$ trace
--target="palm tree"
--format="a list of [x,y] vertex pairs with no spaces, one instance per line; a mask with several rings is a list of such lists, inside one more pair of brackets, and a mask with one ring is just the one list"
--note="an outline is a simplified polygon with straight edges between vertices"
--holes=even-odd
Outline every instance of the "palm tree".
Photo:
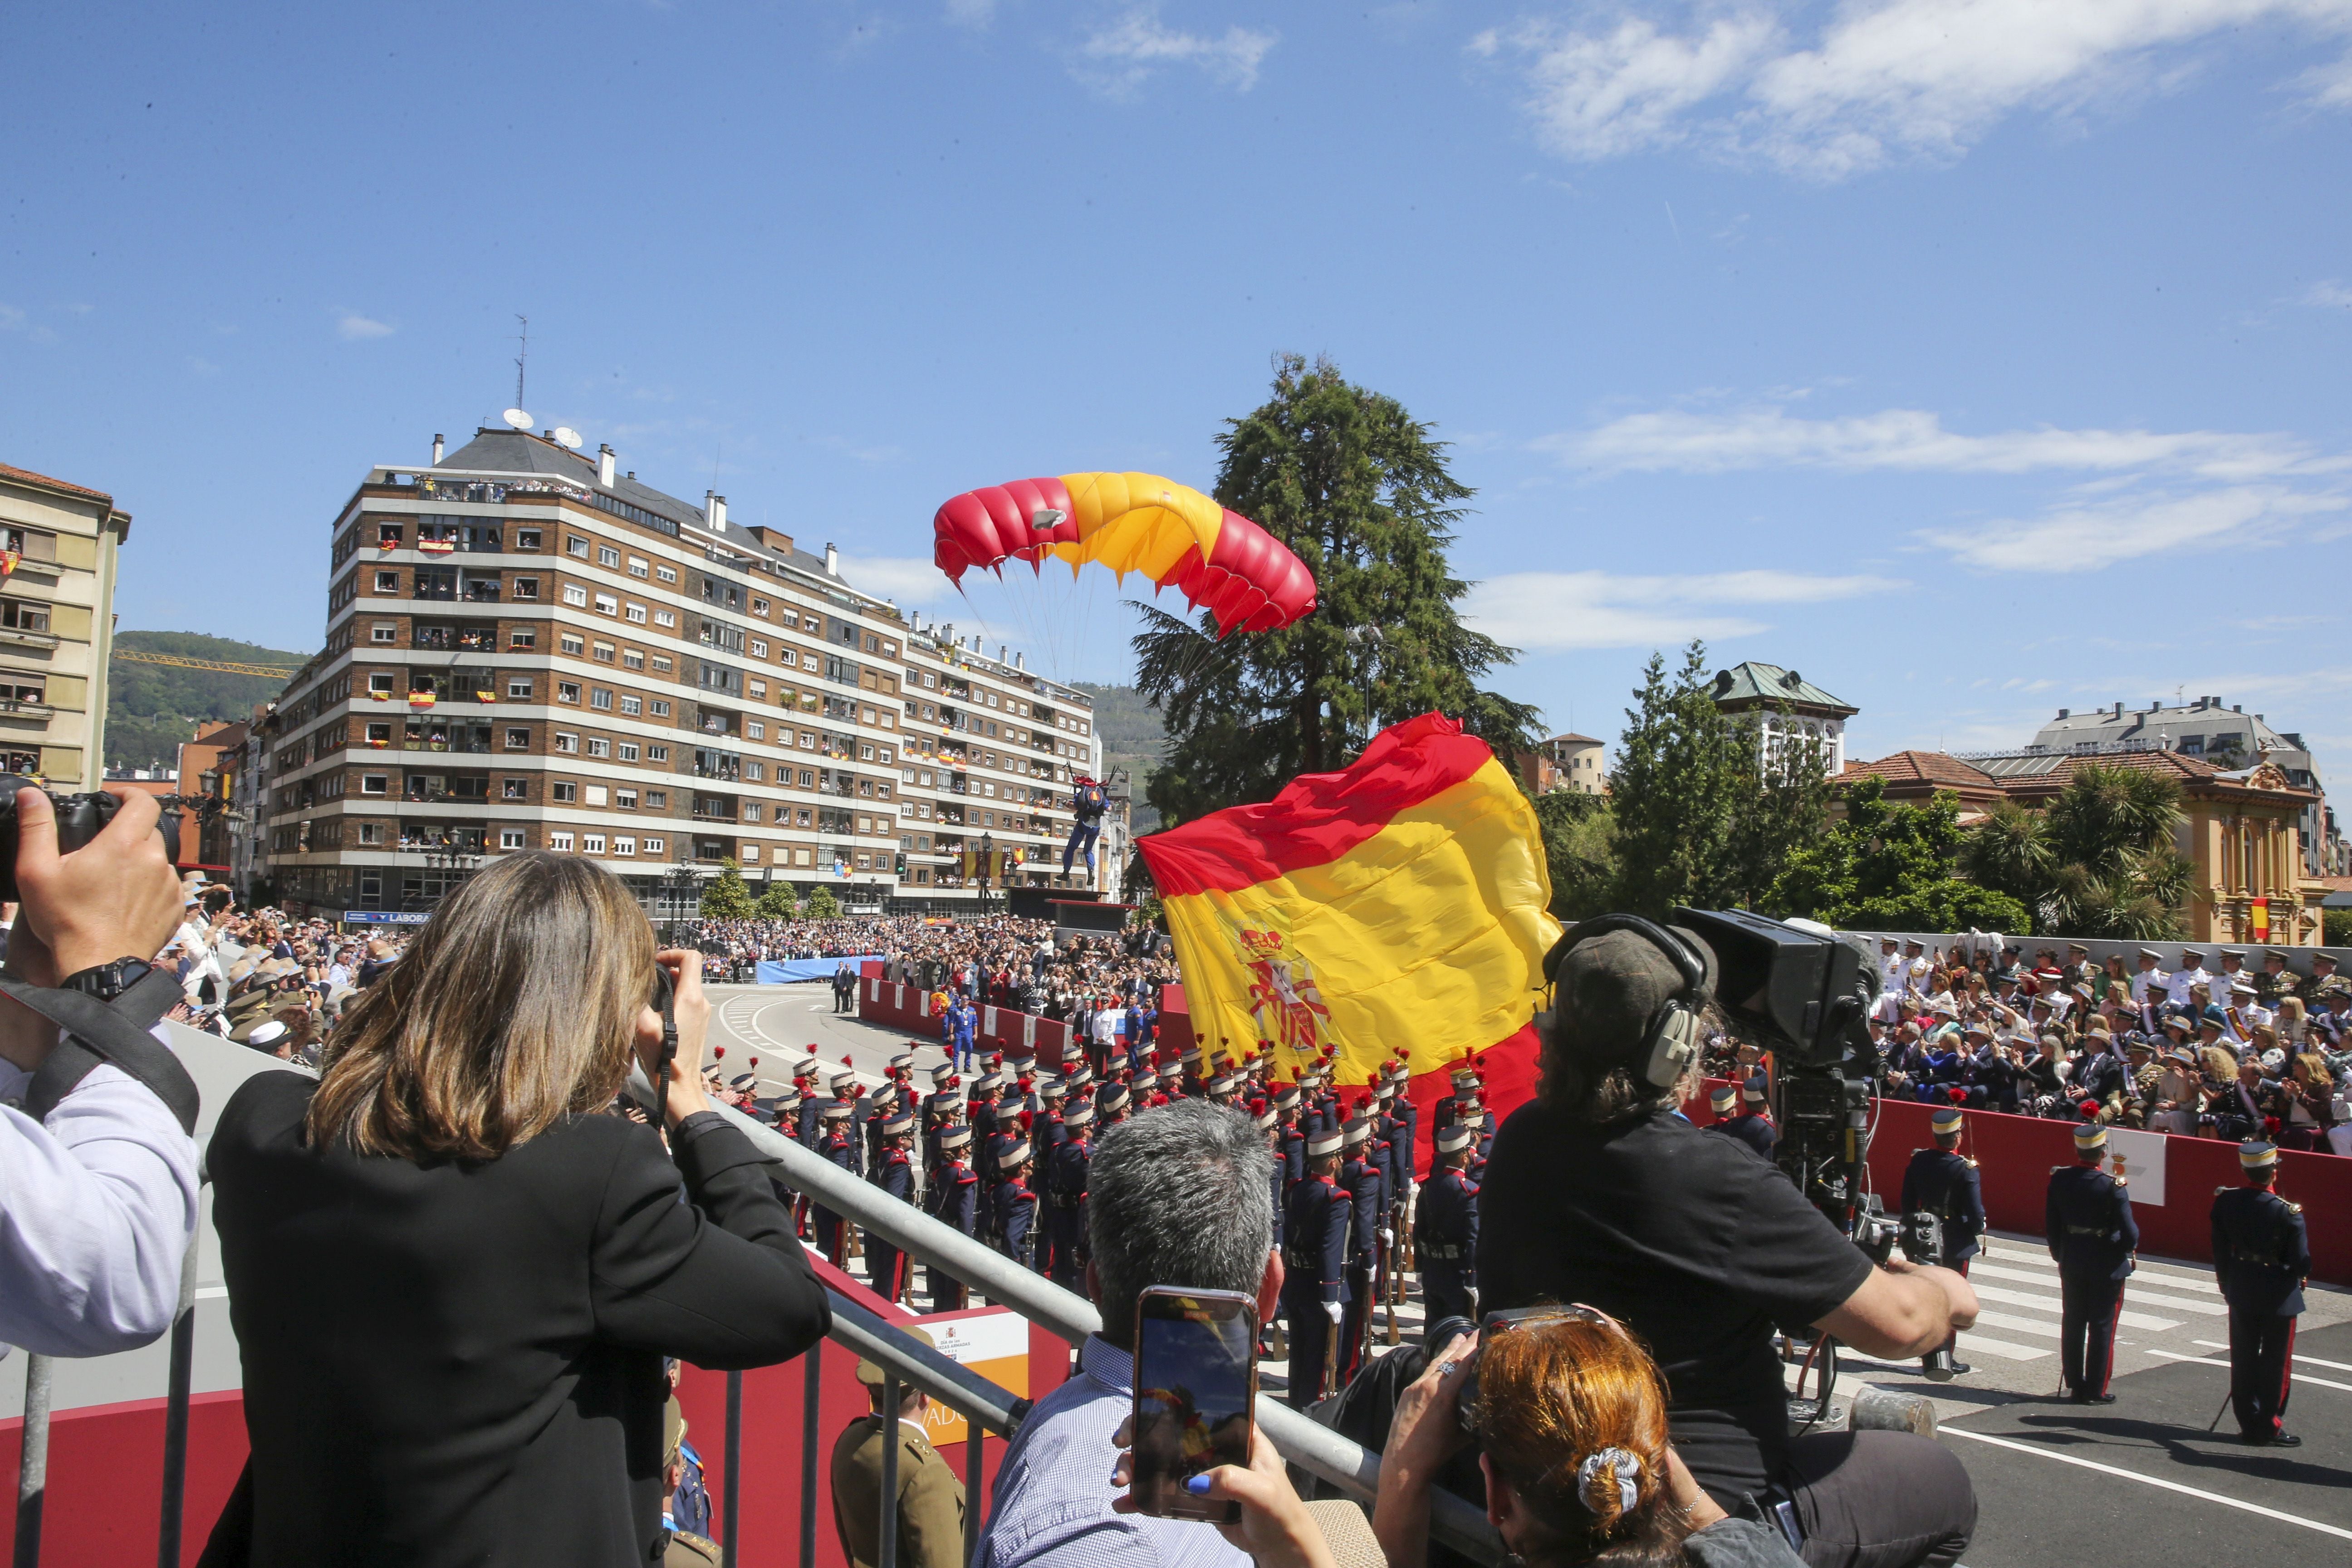
[[2038,933],[2144,941],[2173,939],[2181,934],[2181,912],[2190,890],[2192,868],[2173,846],[2182,816],[2178,782],[2161,774],[2135,769],[2085,765],[2074,771],[2061,794],[2042,811],[2028,811],[2009,801],[1999,804],[1978,826],[1961,853],[1962,868],[1979,884],[2011,894],[2033,911]]

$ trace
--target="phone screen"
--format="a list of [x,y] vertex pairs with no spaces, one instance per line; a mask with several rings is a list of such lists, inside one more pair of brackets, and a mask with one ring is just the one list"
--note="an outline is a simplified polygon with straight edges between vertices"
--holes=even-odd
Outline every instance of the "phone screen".
[[1256,1385],[1255,1302],[1241,1293],[1153,1288],[1140,1299],[1136,1342],[1132,1496],[1139,1511],[1153,1516],[1220,1521],[1238,1518],[1236,1505],[1193,1497],[1183,1489],[1188,1477],[1221,1465],[1248,1465]]

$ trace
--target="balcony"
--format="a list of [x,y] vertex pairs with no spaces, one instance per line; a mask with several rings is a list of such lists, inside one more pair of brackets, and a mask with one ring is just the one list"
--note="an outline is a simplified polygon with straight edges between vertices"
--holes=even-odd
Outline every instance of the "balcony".
[[44,701],[19,698],[0,698],[0,714],[13,715],[31,718],[47,719],[54,715],[55,709]]

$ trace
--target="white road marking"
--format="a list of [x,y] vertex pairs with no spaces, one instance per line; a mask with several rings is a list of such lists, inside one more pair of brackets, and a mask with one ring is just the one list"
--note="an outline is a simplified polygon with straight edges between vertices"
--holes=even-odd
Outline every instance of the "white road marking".
[[[2352,1364],[2295,1352],[2292,1359],[2336,1370],[2352,1372]],[[2206,1348],[2227,1351],[2231,1348],[2226,1342],[2198,1340],[2191,1342]]]
[[[2201,1300],[2158,1293],[2152,1286],[2188,1289],[2187,1283],[2166,1278],[2152,1280],[2143,1272],[2135,1274],[2126,1285],[2126,1300],[2136,1300],[2158,1309],[2207,1316],[2226,1316],[2227,1306],[2218,1300]],[[2027,1304],[2034,1299],[1979,1283],[1979,1276],[2058,1289],[2055,1268],[2045,1274],[2008,1267],[1982,1265],[1970,1268],[1969,1279],[1979,1295]]]
[[[2059,1300],[1990,1286],[1976,1287],[1979,1298],[2057,1314],[2063,1313],[2063,1302]],[[2156,1331],[2179,1327],[2180,1322],[2127,1310],[2119,1314],[2118,1322],[2136,1329]],[[1989,1313],[1980,1315],[1980,1320],[2032,1332],[2056,1332],[2054,1328],[2026,1327],[2020,1320],[2001,1318]],[[2126,1300],[2133,1300],[2126,1287]]]
[[2268,1518],[2352,1542],[2352,1530],[2306,1519],[2241,1500],[2030,1444],[1979,1433],[1945,1423],[1939,1429],[1943,1436],[1956,1436],[2022,1453],[2041,1459],[2070,1465],[2195,1498],[2199,1500]]
[[[2171,1362],[2211,1366],[2229,1371],[2230,1363],[2153,1349],[2148,1354]],[[2294,1385],[2298,1387],[2309,1384],[2352,1393],[2352,1384],[2336,1382],[2304,1373],[2296,1373],[2294,1378]]]

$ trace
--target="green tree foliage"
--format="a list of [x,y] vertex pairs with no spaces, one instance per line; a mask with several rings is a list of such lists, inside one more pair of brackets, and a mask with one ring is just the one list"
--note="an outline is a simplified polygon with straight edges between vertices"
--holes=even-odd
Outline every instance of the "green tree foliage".
[[2329,909],[2322,910],[2322,944],[2333,947],[2352,946],[2352,910]]
[[1998,804],[1964,844],[1959,865],[1978,883],[2008,894],[2032,913],[2035,934],[2145,941],[2178,940],[2184,932],[2182,912],[2193,886],[2193,868],[2173,847],[2181,816],[2179,784],[2165,775],[2137,769],[2087,765],[2075,769],[2060,795],[2044,808],[2032,811],[2009,801]]
[[1789,855],[1769,898],[1772,911],[1782,916],[1805,916],[1836,927],[1919,931],[1983,931],[2021,933],[2029,923],[2025,909],[2012,897],[1958,878],[1952,865],[1969,835],[1960,824],[1957,796],[1939,792],[1925,806],[1886,802],[1884,780],[1874,775],[1860,780],[1844,794],[1844,816],[1811,843],[1796,848]]
[[[283,687],[284,679],[142,664],[116,658],[110,661],[104,743],[109,765],[169,767],[175,762],[179,743],[191,740],[199,725],[249,719],[254,706],[272,700]],[[297,668],[311,656],[194,633],[121,631],[114,638],[115,649],[154,652],[210,660]]]
[[736,920],[748,918],[753,913],[753,900],[736,862],[730,858],[722,860],[721,873],[702,889],[698,911],[704,919]]
[[776,881],[771,883],[759,896],[753,906],[753,912],[758,918],[772,920],[791,920],[797,917],[798,908],[793,889],[788,882]]
[[1621,873],[1616,851],[1614,816],[1607,797],[1564,789],[1536,797],[1533,804],[1542,837],[1552,890],[1551,912],[1564,921],[1573,921],[1611,910]]
[[1173,825],[1234,804],[1267,800],[1295,775],[1344,767],[1380,728],[1434,709],[1453,715],[1501,751],[1528,744],[1538,712],[1478,687],[1477,679],[1516,653],[1465,626],[1456,605],[1469,585],[1452,573],[1446,554],[1469,491],[1447,471],[1444,447],[1394,399],[1347,382],[1332,363],[1286,354],[1277,361],[1272,398],[1219,436],[1223,458],[1214,493],[1220,503],[1255,520],[1296,552],[1318,581],[1318,612],[1280,631],[1219,637],[1205,612],[1198,624],[1145,606],[1146,629],[1135,638],[1140,689],[1166,717],[1166,752],[1146,792],[1165,824]]
[[838,918],[842,913],[841,907],[829,888],[819,886],[811,892],[801,910],[802,918],[809,920],[826,920]]
[[1801,737],[1768,756],[1760,747],[1760,725],[1721,711],[1714,699],[1706,647],[1695,640],[1671,676],[1662,654],[1654,654],[1627,719],[1610,783],[1617,876],[1613,907],[1663,920],[1675,906],[1763,908],[1790,855],[1824,831],[1829,794],[1818,742]]

